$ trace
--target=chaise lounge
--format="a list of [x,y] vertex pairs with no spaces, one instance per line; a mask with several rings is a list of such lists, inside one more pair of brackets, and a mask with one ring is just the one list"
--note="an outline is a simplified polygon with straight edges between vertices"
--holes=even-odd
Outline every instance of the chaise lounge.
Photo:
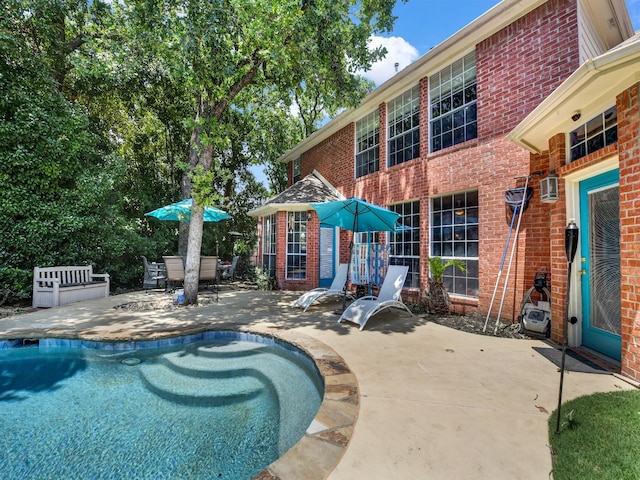
[[[347,278],[347,264],[340,264],[332,283],[329,288],[324,288],[322,287],[313,289],[303,294],[295,301],[291,305],[292,308],[298,307],[306,311],[309,307],[313,303],[321,298],[331,296],[345,295],[345,285]],[[346,295],[353,300],[353,295],[347,291]]]
[[414,315],[405,304],[401,301],[401,293],[408,271],[408,266],[395,265],[391,265],[388,269],[380,290],[378,296],[367,296],[359,298],[345,309],[338,321],[340,323],[347,321],[360,325],[361,332],[370,318],[374,315],[388,308],[397,308],[406,310],[412,316]]

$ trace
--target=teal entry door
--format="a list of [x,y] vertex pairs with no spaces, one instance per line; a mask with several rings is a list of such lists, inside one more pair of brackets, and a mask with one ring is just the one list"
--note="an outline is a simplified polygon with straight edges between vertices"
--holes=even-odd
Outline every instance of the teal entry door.
[[335,258],[336,253],[335,242],[335,227],[321,223],[320,229],[319,242],[319,287],[328,287],[330,286],[335,275],[335,267],[336,263]]
[[583,345],[617,360],[621,359],[621,288],[620,255],[619,176],[618,169],[580,182],[581,251],[582,258],[573,260],[575,264],[581,265],[582,297],[582,341]]

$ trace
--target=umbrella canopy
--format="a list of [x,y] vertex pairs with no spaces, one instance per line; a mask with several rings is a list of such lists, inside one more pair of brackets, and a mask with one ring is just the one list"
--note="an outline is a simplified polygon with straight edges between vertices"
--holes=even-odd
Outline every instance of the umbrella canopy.
[[[168,205],[147,213],[144,215],[158,218],[160,220],[169,220],[189,222],[191,213],[192,199],[186,199],[179,202]],[[229,214],[215,207],[210,206],[204,208],[204,222],[217,222],[225,219],[232,218]]]
[[335,226],[355,232],[386,231],[395,232],[403,230],[403,226],[398,222],[400,215],[387,209],[367,202],[357,198],[353,197],[348,199],[322,203],[316,203],[311,205],[317,213],[320,222]]
[[[399,214],[357,198],[353,197],[348,199],[329,202],[311,204],[318,216],[320,222],[356,232],[387,231],[394,232],[403,231],[406,227],[398,223],[400,216]],[[353,245],[353,240],[350,245],[347,275],[347,280],[344,287],[343,304],[343,312],[346,305],[346,292],[350,269]]]

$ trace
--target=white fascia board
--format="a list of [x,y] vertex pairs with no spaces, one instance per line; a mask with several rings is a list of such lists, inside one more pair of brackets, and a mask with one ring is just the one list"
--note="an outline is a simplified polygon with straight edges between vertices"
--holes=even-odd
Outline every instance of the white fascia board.
[[308,211],[312,209],[311,205],[308,203],[279,203],[277,204],[269,204],[261,206],[249,211],[247,214],[252,217],[263,217],[271,215],[280,211]]

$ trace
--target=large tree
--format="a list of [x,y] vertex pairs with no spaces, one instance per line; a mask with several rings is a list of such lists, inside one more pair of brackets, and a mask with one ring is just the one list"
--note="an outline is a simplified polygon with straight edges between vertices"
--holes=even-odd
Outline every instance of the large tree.
[[221,153],[230,149],[231,125],[224,120],[239,95],[250,89],[255,96],[293,89],[322,72],[322,85],[330,92],[339,92],[344,99],[361,87],[354,73],[367,69],[385,53],[383,49],[368,49],[368,40],[372,34],[389,31],[393,24],[392,10],[397,0],[170,0],[150,1],[135,1],[113,4],[121,5],[139,39],[145,39],[149,48],[166,59],[166,63],[177,80],[189,84],[194,94],[194,107],[188,164],[183,183],[183,193],[194,198],[189,231],[185,278],[185,302],[197,302],[199,259],[202,241],[204,205],[225,203],[227,199],[210,187],[216,176],[228,177],[233,173],[225,170],[220,160]]

